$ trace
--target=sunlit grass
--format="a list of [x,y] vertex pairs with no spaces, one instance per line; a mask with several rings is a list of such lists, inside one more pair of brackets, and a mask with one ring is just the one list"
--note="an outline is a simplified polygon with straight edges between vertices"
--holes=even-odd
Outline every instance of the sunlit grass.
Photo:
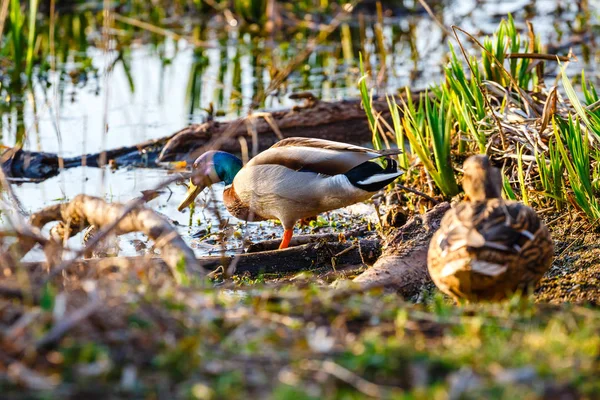
[[[540,45],[539,38],[535,38],[533,45],[516,29],[513,17],[510,14],[507,19],[502,20],[498,28],[492,37],[486,37],[482,43],[485,49],[482,53],[483,79],[490,80],[496,82],[504,86],[510,86],[516,82],[518,88],[527,89],[531,88],[537,84],[537,76],[534,69],[530,68],[531,60],[527,58],[512,58],[507,60],[507,55],[511,54],[531,52],[536,53],[540,53]],[[509,64],[505,68],[505,62]]]
[[[397,146],[403,146],[408,142],[402,162],[406,165],[417,160],[421,163],[442,197],[449,198],[459,193],[454,162],[474,153],[489,153],[494,159],[497,155],[489,136],[495,131],[504,139],[505,132],[499,131],[500,115],[515,106],[522,107],[522,113],[531,112],[533,98],[526,94],[527,90],[539,91],[539,73],[543,66],[532,68],[531,59],[518,56],[524,53],[540,53],[541,45],[537,37],[532,39],[517,31],[511,16],[501,22],[495,34],[483,40],[480,59],[469,55],[468,65],[459,59],[453,45],[449,44],[449,61],[445,68],[445,79],[442,85],[434,85],[415,102],[408,90],[400,101],[388,96],[388,106],[392,123],[380,122],[370,106],[365,107],[372,131],[374,146],[381,146],[385,127],[392,131]],[[593,84],[582,75],[582,90],[585,101],[583,106],[563,67],[561,72],[563,86],[574,111],[568,119],[563,115],[555,117],[553,134],[547,133],[546,145],[530,147],[519,141],[502,142],[512,154],[505,170],[513,178],[504,180],[504,192],[507,197],[537,207],[554,206],[558,211],[568,204],[580,209],[590,219],[600,218],[600,211],[594,192],[600,181],[597,173],[599,162],[596,147],[600,133],[600,111],[598,94]],[[427,187],[428,182],[420,175],[413,173],[406,176],[406,183],[421,188]],[[502,93],[502,88],[517,87],[510,96],[498,97],[484,87],[492,80],[498,93]],[[360,87],[364,104],[371,104],[366,80],[361,80]],[[516,184],[518,190],[513,190],[509,182]],[[498,116],[491,118],[492,108]],[[530,193],[531,188],[542,189]]]
[[360,54],[360,67],[361,77],[358,83],[363,107],[365,111],[372,134],[372,144],[375,149],[379,150],[384,148],[382,138],[379,132],[379,123],[374,114],[372,104],[372,92],[370,92],[367,86],[367,76],[365,73],[362,57]]
[[538,168],[540,181],[544,191],[544,195],[555,201],[557,209],[561,209],[565,200],[565,195],[563,189],[563,184],[564,166],[558,146],[551,140],[549,143],[549,149],[547,153],[549,160],[546,159],[545,155],[541,152],[535,152],[536,164]]
[[[80,329],[74,330],[47,357],[60,363],[39,362],[39,374],[51,374],[62,382],[57,393],[77,393],[89,388],[89,379],[93,379],[94,390],[109,397],[110,393],[133,397],[147,397],[159,390],[165,397],[214,398],[246,398],[250,392],[257,397],[278,399],[317,398],[339,399],[372,397],[387,398],[446,398],[457,391],[456,381],[470,375],[476,384],[459,388],[462,398],[513,398],[527,394],[536,399],[541,390],[568,388],[581,396],[591,398],[599,389],[596,360],[600,353],[600,339],[597,334],[600,318],[597,310],[575,306],[549,308],[535,303],[531,298],[515,298],[503,303],[459,306],[453,305],[439,294],[425,293],[421,304],[413,304],[394,294],[386,294],[378,290],[341,293],[310,282],[300,288],[295,284],[286,284],[274,289],[259,280],[240,280],[235,285],[237,295],[230,290],[166,287],[158,291],[138,282],[135,291],[124,281],[118,287],[130,289],[126,304],[120,299],[121,293],[107,284],[105,294],[113,307],[108,324],[114,324],[129,333],[114,341],[114,333],[93,322],[82,321]],[[38,318],[31,321],[28,328],[43,336],[52,328],[53,306],[37,311]],[[6,381],[2,387],[8,395],[24,390]],[[135,367],[135,385],[126,385],[125,375]],[[87,377],[80,371],[99,370],[99,374]],[[46,358],[33,352],[30,357]]]
[[[431,143],[436,169],[428,170],[444,194],[449,197],[458,194],[459,190],[455,177],[451,157],[451,151],[453,135],[453,123],[451,110],[448,106],[449,101],[444,93],[438,100],[430,99],[426,93],[422,101],[425,105],[426,125],[425,124],[426,135],[430,135],[426,140]],[[417,145],[415,141],[415,148],[419,144],[424,144],[424,140],[419,140]],[[418,132],[413,132],[418,135]]]
[[528,193],[528,189],[525,180],[525,172],[523,166],[523,147],[519,146],[517,149],[517,168],[519,185],[521,189],[521,198],[522,202],[526,205],[530,204]]
[[[600,116],[595,112],[589,112],[582,104],[566,73],[565,67],[561,67],[561,73],[562,83],[569,100],[576,111],[578,117],[588,129],[592,131],[596,135],[600,136]],[[598,97],[594,86],[591,82],[587,83],[585,79],[585,76],[582,72],[582,84],[583,92],[589,105],[596,102]]]
[[[591,174],[593,170],[591,165],[590,148],[589,142],[579,120],[569,117],[567,121],[554,120],[554,129],[557,148],[561,155],[568,175],[569,186],[573,191],[577,205],[582,209],[590,219],[600,219],[600,205],[594,193]],[[563,143],[563,135],[566,146]]]

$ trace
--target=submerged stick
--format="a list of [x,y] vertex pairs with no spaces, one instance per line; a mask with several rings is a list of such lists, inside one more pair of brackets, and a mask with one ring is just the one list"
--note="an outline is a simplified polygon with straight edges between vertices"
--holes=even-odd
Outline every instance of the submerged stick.
[[4,150],[0,155],[0,165],[9,180],[18,182],[19,181],[39,182],[58,175],[62,169],[68,169],[82,166],[95,167],[103,167],[106,163],[101,160],[111,160],[112,164],[116,166],[157,167],[156,160],[163,147],[174,135],[158,139],[150,140],[131,146],[127,146],[108,150],[104,152],[65,158],[60,157],[55,153],[27,151],[17,147]]

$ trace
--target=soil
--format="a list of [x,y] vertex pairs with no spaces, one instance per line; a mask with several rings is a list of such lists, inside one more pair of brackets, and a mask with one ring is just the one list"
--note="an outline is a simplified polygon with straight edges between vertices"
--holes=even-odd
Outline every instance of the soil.
[[580,304],[584,303],[596,306],[600,305],[600,231],[597,226],[590,226],[589,222],[582,220],[572,222],[563,217],[559,223],[550,226],[555,244],[555,259],[552,267],[541,281],[536,292],[537,301],[557,304],[567,302]]

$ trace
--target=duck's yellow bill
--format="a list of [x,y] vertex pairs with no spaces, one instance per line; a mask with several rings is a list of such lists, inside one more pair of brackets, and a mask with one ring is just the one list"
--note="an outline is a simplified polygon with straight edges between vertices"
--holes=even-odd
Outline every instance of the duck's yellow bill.
[[190,178],[189,185],[189,187],[187,192],[183,200],[178,207],[178,211],[182,211],[190,205],[195,199],[199,194],[202,191],[203,187],[194,185]]

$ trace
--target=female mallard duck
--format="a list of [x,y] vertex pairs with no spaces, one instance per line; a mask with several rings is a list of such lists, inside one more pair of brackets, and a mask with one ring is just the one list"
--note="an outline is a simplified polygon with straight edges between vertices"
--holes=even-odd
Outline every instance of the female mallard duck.
[[428,269],[433,280],[440,289],[457,300],[461,298],[469,300],[500,300],[519,290],[535,285],[552,264],[553,252],[553,244],[549,231],[533,209],[515,201],[506,201],[501,198],[502,178],[499,170],[491,166],[489,158],[483,154],[467,158],[464,164],[464,177],[463,186],[468,199],[447,212],[443,218],[439,229],[434,235],[431,241],[428,254]]
[[[294,225],[301,219],[315,216],[320,213],[336,209],[369,199],[373,194],[393,181],[401,174],[396,161],[386,156],[399,153],[398,150],[377,151],[366,148],[326,140],[306,138],[286,138],[252,159],[244,166],[239,158],[223,151],[209,151],[200,156],[193,164],[193,174],[186,197],[179,206],[179,212],[186,208],[204,188],[218,182],[224,182],[227,186],[223,194],[225,206],[234,217],[249,221],[278,219],[284,227],[284,233],[280,249],[287,247],[292,237]],[[370,161],[383,158],[381,163]]]

